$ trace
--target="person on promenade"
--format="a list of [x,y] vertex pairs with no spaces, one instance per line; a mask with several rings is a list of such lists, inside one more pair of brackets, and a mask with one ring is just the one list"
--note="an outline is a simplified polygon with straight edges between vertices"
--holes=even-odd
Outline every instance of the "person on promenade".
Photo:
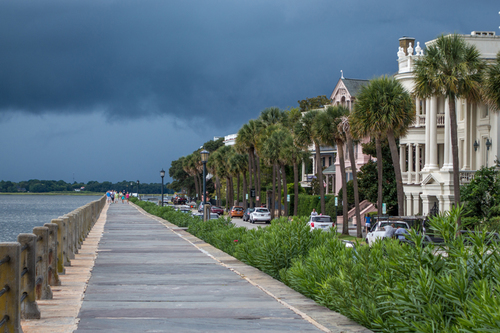
[[110,191],[107,191],[106,194],[107,200],[106,198],[108,204],[109,203],[111,202],[111,195]]
[[129,192],[126,193],[126,199],[128,205],[129,203]]
[[114,203],[115,201],[115,193],[113,189],[111,192],[110,190],[111,198],[110,203]]
[[124,203],[125,199],[125,192],[124,190],[121,194],[122,205]]
[[115,189],[114,194],[115,192],[115,203],[118,203],[119,199],[119,194],[120,196],[119,191],[118,193]]
[[318,214],[314,208],[313,209],[311,213],[311,216],[317,216]]

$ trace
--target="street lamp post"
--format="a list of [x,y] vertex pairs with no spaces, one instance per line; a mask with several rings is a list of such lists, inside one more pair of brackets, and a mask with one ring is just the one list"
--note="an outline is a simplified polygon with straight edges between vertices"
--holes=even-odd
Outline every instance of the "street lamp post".
[[209,153],[207,150],[203,150],[202,152],[201,150],[201,160],[203,164],[203,215],[203,220],[207,222],[207,210],[206,191],[206,164],[208,160]]
[[139,180],[137,180],[136,184],[137,182],[137,197],[139,200]]
[[160,171],[160,175],[162,179],[161,194],[161,205],[163,208],[164,203],[163,203],[164,187],[164,181],[165,171],[163,169]]

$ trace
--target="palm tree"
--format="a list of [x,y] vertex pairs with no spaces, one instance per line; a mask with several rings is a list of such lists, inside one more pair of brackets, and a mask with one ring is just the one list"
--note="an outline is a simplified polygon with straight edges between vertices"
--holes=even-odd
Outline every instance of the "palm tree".
[[282,153],[285,159],[287,164],[291,164],[293,166],[294,180],[294,210],[293,215],[297,216],[298,205],[299,187],[299,172],[298,167],[299,163],[306,160],[308,156],[308,154],[305,150],[300,147],[295,129],[297,125],[300,121],[302,117],[302,113],[299,108],[293,108],[284,112],[288,113],[286,114],[286,126],[291,134],[286,140],[283,144],[283,148]]
[[486,73],[484,89],[485,98],[488,104],[491,109],[496,111],[500,110],[500,52],[498,52],[495,62],[487,68]]
[[323,182],[322,167],[320,161],[320,148],[321,138],[319,132],[318,116],[321,112],[317,110],[312,110],[307,112],[306,112],[299,122],[295,125],[295,131],[299,145],[307,149],[307,145],[313,144],[315,148],[316,170],[316,175],[320,185],[319,188],[320,192],[321,208],[321,213],[324,214],[325,212],[325,202]]
[[[249,182],[248,180],[249,190],[252,186],[252,174],[253,172],[254,187],[257,191],[258,195],[260,195],[260,161],[259,157],[255,154],[258,143],[259,136],[261,131],[261,125],[260,121],[256,120],[249,120],[248,124],[244,124],[238,132],[236,140],[236,149],[241,153],[245,151],[248,153],[248,160]],[[249,192],[249,203],[251,206],[252,199]],[[260,202],[256,203],[260,205]]]
[[[271,203],[272,207],[270,207],[272,219],[275,215],[276,192],[278,193],[278,201],[279,207],[278,212],[278,216],[281,216],[281,187],[280,172],[282,163],[281,154],[282,144],[285,140],[287,135],[289,135],[288,131],[280,125],[272,125],[267,127],[263,133],[261,152],[263,157],[268,165],[272,166],[273,169],[272,174],[272,198]],[[278,190],[276,191],[276,181],[278,184]]]
[[371,136],[375,138],[376,156],[377,154],[378,192],[377,202],[378,216],[382,215],[383,193],[383,165],[381,139],[386,132],[387,123],[379,115],[382,108],[380,102],[384,100],[381,96],[384,90],[382,89],[385,82],[379,82],[380,79],[372,79],[368,85],[363,86],[357,96],[357,101],[351,114],[351,131],[358,137],[364,137]]
[[361,222],[359,202],[359,197],[357,177],[356,158],[354,154],[353,143],[350,127],[349,118],[351,118],[347,116],[343,116],[341,119],[341,124],[340,124],[345,135],[346,140],[349,153],[351,167],[353,179],[354,198],[355,204],[354,202],[356,220],[357,238],[363,238],[361,227]]
[[332,146],[337,146],[337,155],[339,159],[342,187],[343,202],[342,206],[343,210],[343,221],[342,234],[347,235],[349,234],[348,225],[348,212],[347,189],[346,171],[345,166],[344,149],[344,145],[346,141],[345,135],[341,121],[343,117],[347,116],[349,114],[349,110],[342,106],[335,106],[333,107],[328,107],[326,111],[318,115],[318,133],[322,143]]
[[247,184],[246,175],[248,166],[247,163],[248,159],[246,155],[242,154],[234,153],[230,158],[230,164],[233,169],[233,172],[237,175],[238,179],[237,190],[237,199],[239,203],[240,195],[240,176],[242,176],[243,182],[243,206],[245,210],[247,207],[247,200],[245,194],[247,191]]
[[[416,60],[414,69],[415,81],[414,93],[417,97],[424,98],[443,95],[447,97],[449,102],[450,124],[453,164],[454,201],[457,208],[460,204],[458,145],[456,110],[455,98],[466,98],[470,101],[476,101],[480,99],[482,78],[485,63],[480,57],[480,53],[474,45],[469,44],[457,34],[447,36],[441,35],[433,44],[428,46],[426,55]],[[460,218],[456,223],[460,226]]]
[[379,215],[382,204],[381,192],[382,170],[382,161],[381,142],[382,138],[387,137],[390,148],[392,160],[395,172],[398,202],[398,215],[404,216],[404,195],[399,154],[396,141],[396,137],[404,136],[415,118],[414,104],[410,95],[398,81],[391,77],[383,76],[371,80],[369,84],[361,88],[353,113],[353,131],[359,138],[371,134],[375,136],[377,153],[377,163],[379,184],[378,193],[378,203]]

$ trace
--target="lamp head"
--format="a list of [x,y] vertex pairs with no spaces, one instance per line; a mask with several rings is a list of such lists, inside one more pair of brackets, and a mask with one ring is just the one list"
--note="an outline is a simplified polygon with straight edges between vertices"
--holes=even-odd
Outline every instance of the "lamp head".
[[207,150],[202,150],[200,154],[201,154],[201,161],[205,163],[206,162],[208,161],[209,153]]
[[165,171],[162,169],[160,172],[160,176],[163,178],[165,175]]

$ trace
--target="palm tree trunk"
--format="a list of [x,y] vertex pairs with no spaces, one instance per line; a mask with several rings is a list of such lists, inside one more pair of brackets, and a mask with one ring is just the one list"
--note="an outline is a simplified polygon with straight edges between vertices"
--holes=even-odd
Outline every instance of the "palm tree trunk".
[[315,142],[316,158],[316,169],[317,177],[319,184],[319,188],[321,207],[321,214],[325,214],[325,202],[324,189],[323,182],[322,167],[320,159],[320,146],[318,142]]
[[287,191],[286,169],[284,164],[282,164],[281,167],[282,173],[283,189],[284,197],[283,195],[284,207],[284,216],[288,216],[288,212]]
[[378,189],[377,204],[378,216],[382,215],[383,193],[383,168],[382,153],[381,140],[380,136],[377,135],[375,139],[376,151],[377,157],[377,161],[378,183]]
[[282,197],[281,193],[282,189],[282,180],[281,169],[279,164],[276,164],[277,181],[278,185],[278,218],[282,216],[282,205],[281,203]]
[[257,204],[257,206],[260,206],[261,204],[260,196],[261,186],[261,180],[260,163],[260,159],[258,155],[256,153],[256,168],[257,172],[256,183],[255,190],[256,188],[256,196],[260,197],[259,198],[259,200],[256,200]]
[[220,207],[221,205],[221,184],[220,179],[218,176],[216,180],[217,188],[217,192],[216,190],[217,196],[216,205]]
[[[249,207],[252,207],[252,199],[250,194],[250,190],[252,186],[252,181],[253,163],[253,148],[250,148],[248,153],[249,163],[249,167],[248,172],[249,172],[248,191],[248,201]],[[255,173],[254,176],[255,178]]]
[[387,130],[387,136],[391,153],[391,156],[394,168],[395,173],[397,190],[398,204],[398,216],[404,216],[404,195],[402,179],[400,162],[399,161],[399,155],[393,130]]
[[229,189],[230,182],[229,177],[226,177],[226,198],[225,209],[227,212],[228,204],[229,200],[230,200],[229,196],[230,188]]
[[194,182],[195,186],[195,193],[197,193],[198,195],[199,191],[199,186],[197,178],[198,174],[194,174],[193,177]]
[[246,196],[247,190],[247,183],[246,172],[247,171],[243,172],[243,206],[246,211],[247,207],[248,209]]
[[240,200],[240,173],[238,173],[237,176],[237,200],[236,198],[237,204],[235,204],[239,206],[240,202],[239,200]]
[[347,136],[347,142],[349,151],[351,166],[353,177],[354,198],[355,204],[356,228],[357,238],[362,238],[363,237],[362,233],[361,224],[362,223],[360,215],[359,196],[357,177],[356,158],[354,154],[354,150],[353,143],[350,133],[347,133],[346,138]]
[[[456,106],[454,97],[448,98],[449,102],[450,122],[451,137],[452,149],[453,171],[454,197],[455,207],[460,207],[460,183],[459,164],[458,141],[457,129],[456,112]],[[461,225],[461,219],[459,215],[457,222],[458,227],[462,226]]]
[[293,215],[295,216],[297,215],[298,197],[299,193],[298,184],[299,181],[298,180],[299,177],[298,172],[298,165],[297,160],[296,162],[294,157],[293,169],[294,171],[294,210]]
[[342,235],[349,235],[348,224],[348,209],[347,190],[346,171],[345,167],[344,150],[344,144],[341,140],[337,142],[337,146],[340,168],[341,174],[342,192],[343,198],[342,202],[343,214],[343,218]]
[[272,187],[271,202],[271,207],[269,208],[271,212],[271,218],[274,219],[275,217],[275,198],[276,190],[275,192],[276,180],[276,168],[274,163],[273,162],[272,171]]

